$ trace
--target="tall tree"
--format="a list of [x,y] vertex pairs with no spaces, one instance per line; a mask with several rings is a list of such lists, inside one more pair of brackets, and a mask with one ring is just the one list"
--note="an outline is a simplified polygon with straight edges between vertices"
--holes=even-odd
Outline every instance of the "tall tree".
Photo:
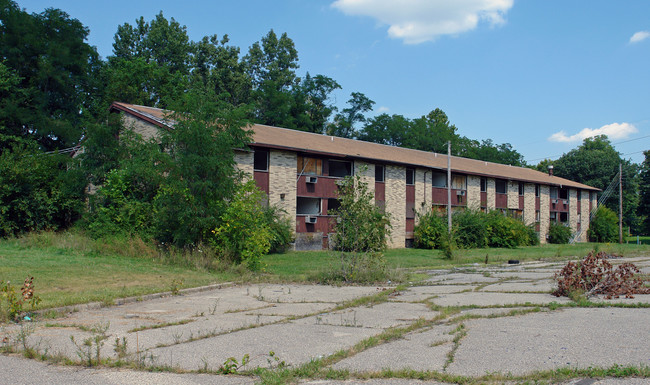
[[[623,172],[623,219],[626,226],[636,227],[638,219],[636,213],[638,202],[638,172],[637,165],[628,160],[623,159],[604,134],[591,138],[585,139],[582,145],[568,152],[554,162],[554,175],[569,179],[605,190],[619,172],[619,164],[622,164]],[[619,212],[619,199],[618,189],[617,188],[605,205],[615,212]]]
[[641,169],[639,181],[639,187],[640,199],[637,212],[642,222],[642,230],[644,234],[650,234],[650,150],[644,152],[645,159],[641,166]]
[[116,100],[129,103],[165,108],[181,97],[188,87],[191,61],[192,45],[188,37],[186,28],[173,19],[167,20],[161,11],[151,22],[145,22],[142,17],[133,25],[126,23],[118,27],[113,44],[113,54],[109,58],[104,78],[106,83],[105,100],[109,103]]
[[353,92],[350,99],[347,101],[348,107],[343,109],[341,113],[337,114],[333,123],[328,130],[328,134],[348,138],[353,138],[357,136],[357,133],[355,125],[357,123],[365,123],[366,119],[364,113],[372,111],[372,106],[376,103],[360,92]]
[[246,71],[244,64],[239,57],[240,51],[239,47],[227,45],[229,41],[228,35],[224,35],[220,41],[216,35],[203,37],[200,41],[193,43],[191,68],[192,66],[191,87],[205,87],[213,90],[216,95],[236,106],[249,103],[252,83]]
[[248,53],[243,59],[248,74],[252,81],[253,87],[252,97],[255,104],[255,120],[260,123],[288,128],[297,128],[296,118],[292,113],[294,101],[292,93],[293,88],[300,82],[295,72],[298,67],[298,53],[292,40],[284,32],[279,39],[274,31],[270,30],[268,34],[250,47]]
[[342,87],[333,79],[323,75],[317,75],[313,77],[308,73],[299,85],[295,87],[293,92],[294,98],[294,112],[292,113],[296,118],[297,128],[304,131],[320,133],[324,133],[329,118],[337,108],[330,103],[330,96],[333,91]]
[[70,18],[68,14],[58,9],[47,9],[39,14],[30,14],[20,9],[14,1],[0,0],[0,60],[16,76],[12,78],[13,98],[11,104],[3,102],[0,108],[0,126],[4,126],[5,133],[17,136],[36,140],[42,149],[49,150],[74,146],[80,139],[91,108],[91,101],[96,98],[94,81],[97,77],[93,70],[98,66],[99,58],[95,49],[85,42],[89,31],[78,20]]
[[395,146],[402,146],[404,143],[404,139],[410,130],[411,120],[401,115],[394,114],[390,115],[383,113],[367,120],[363,128],[359,133],[358,138],[361,140]]

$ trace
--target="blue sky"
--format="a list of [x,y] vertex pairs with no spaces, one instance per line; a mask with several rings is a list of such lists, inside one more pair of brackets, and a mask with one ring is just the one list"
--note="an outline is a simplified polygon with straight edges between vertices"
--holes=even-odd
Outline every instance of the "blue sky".
[[103,57],[110,56],[116,26],[143,16],[148,22],[160,11],[186,26],[191,40],[197,40],[206,35],[229,35],[232,44],[241,47],[243,55],[272,28],[278,34],[286,32],[296,45],[300,59],[299,76],[323,74],[336,80],[344,88],[335,94],[335,103],[342,108],[352,92],[361,92],[376,102],[374,114],[383,112],[415,118],[437,108],[444,110],[460,134],[475,139],[491,139],[498,143],[509,142],[533,165],[546,157],[554,159],[580,144],[585,136],[607,132],[617,150],[638,164],[644,159],[641,151],[650,149],[650,2],[643,0],[608,1],[592,0],[527,0],[333,0],[143,1],[19,0],[18,4],[30,12],[40,12],[49,7],[60,8],[90,28],[89,43],[96,46]]

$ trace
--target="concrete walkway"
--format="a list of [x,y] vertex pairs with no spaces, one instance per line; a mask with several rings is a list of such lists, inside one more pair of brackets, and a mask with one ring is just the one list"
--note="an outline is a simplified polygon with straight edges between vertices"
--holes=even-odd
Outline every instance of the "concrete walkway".
[[[535,372],[567,367],[577,368],[623,366],[650,366],[650,307],[565,308],[556,305],[570,303],[569,299],[550,296],[553,274],[564,264],[535,262],[516,265],[487,266],[478,265],[444,271],[429,271],[429,280],[389,296],[386,301],[370,306],[338,306],[348,301],[380,293],[384,287],[337,287],[310,285],[268,285],[234,286],[74,312],[63,318],[0,327],[0,343],[19,351],[26,346],[42,355],[80,362],[95,359],[98,349],[101,359],[130,361],[142,367],[170,369],[184,374],[139,372],[130,370],[63,368],[16,357],[0,356],[0,383],[40,383],[34,373],[61,383],[77,382],[77,378],[93,384],[132,383],[205,383],[250,384],[258,381],[256,377],[195,374],[201,372],[215,372],[232,357],[240,364],[245,356],[249,360],[242,370],[277,367],[281,363],[294,367],[353,348],[357,344],[390,330],[404,329],[399,338],[367,348],[359,348],[345,358],[331,361],[331,369],[349,371],[354,378],[388,369],[397,370],[406,369],[472,377],[495,373],[525,376]],[[313,384],[387,384],[436,383],[401,379],[354,380],[336,382],[313,379],[302,382]],[[586,380],[580,385],[631,383],[650,384],[650,379],[627,378],[623,383],[613,379]],[[638,295],[635,299],[595,300],[630,304],[650,304],[650,295]],[[633,262],[647,273],[650,269],[650,258],[613,260]]]

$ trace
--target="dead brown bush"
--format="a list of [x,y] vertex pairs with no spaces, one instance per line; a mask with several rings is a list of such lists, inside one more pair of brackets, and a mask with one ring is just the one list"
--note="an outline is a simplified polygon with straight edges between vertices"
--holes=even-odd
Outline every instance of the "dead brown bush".
[[633,294],[650,294],[650,288],[644,286],[643,280],[634,275],[641,272],[633,263],[623,263],[614,268],[606,259],[614,257],[602,252],[597,253],[591,252],[580,262],[568,262],[563,269],[553,276],[559,286],[552,294],[558,297],[563,296],[569,297],[571,293],[583,293],[587,297],[599,294],[605,295],[605,299],[618,298],[623,295],[627,298],[634,298]]

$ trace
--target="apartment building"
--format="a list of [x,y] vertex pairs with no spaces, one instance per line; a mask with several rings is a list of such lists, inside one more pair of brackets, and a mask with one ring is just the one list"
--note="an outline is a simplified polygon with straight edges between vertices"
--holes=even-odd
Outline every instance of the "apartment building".
[[[395,248],[409,246],[413,240],[413,233],[419,211],[434,210],[446,211],[448,194],[447,183],[447,155],[378,144],[263,125],[252,125],[253,140],[248,149],[235,149],[235,157],[238,167],[254,179],[258,187],[268,195],[268,203],[284,209],[295,227],[297,249],[318,249],[327,247],[329,236],[333,227],[333,217],[327,213],[338,206],[337,193],[337,181],[348,175],[359,175],[374,193],[375,203],[384,207],[391,216],[392,231],[389,246]],[[536,226],[541,242],[545,243],[551,221],[564,223],[578,235],[577,241],[587,241],[586,230],[589,225],[589,214],[596,206],[598,189],[560,177],[530,169],[451,156],[451,210],[470,208],[486,210],[499,210]],[[172,129],[173,122],[165,120],[165,112],[159,109],[116,102],[111,107],[111,111],[122,114],[125,127],[133,129],[146,138],[157,137],[159,129]]]

